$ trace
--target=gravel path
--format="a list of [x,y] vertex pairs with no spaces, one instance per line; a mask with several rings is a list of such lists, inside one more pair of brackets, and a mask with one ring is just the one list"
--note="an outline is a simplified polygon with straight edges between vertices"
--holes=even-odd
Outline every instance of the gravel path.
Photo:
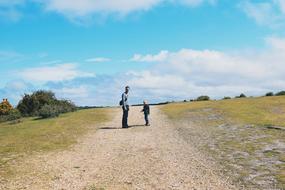
[[95,133],[91,133],[84,137],[80,142],[70,149],[65,151],[46,154],[37,156],[28,160],[24,164],[33,167],[33,171],[28,173],[23,177],[19,177],[12,182],[8,182],[4,189],[23,189],[36,190],[40,189],[65,190],[93,190],[102,188],[107,189],[171,189],[209,189],[213,190],[232,189],[236,189],[227,182],[226,178],[222,178],[213,171],[216,171],[190,143],[183,140],[177,131],[160,111],[157,107],[152,107],[151,114],[151,127],[141,126],[144,122],[142,113],[140,113],[140,107],[132,107],[129,118],[129,124],[134,126],[127,129],[121,129],[121,109],[114,109],[114,117],[112,121],[105,124]]

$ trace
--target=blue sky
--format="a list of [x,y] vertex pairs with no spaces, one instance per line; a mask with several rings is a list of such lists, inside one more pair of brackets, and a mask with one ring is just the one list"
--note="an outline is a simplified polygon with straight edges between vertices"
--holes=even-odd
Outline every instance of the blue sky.
[[269,91],[284,90],[285,31],[285,2],[281,0],[256,1],[252,0],[233,1],[227,0],[106,0],[83,0],[79,2],[73,2],[66,0],[0,0],[0,62],[1,68],[0,97],[9,98],[15,105],[23,93],[28,93],[37,89],[53,90],[58,97],[70,99],[79,105],[116,105],[125,85],[131,85],[131,102],[136,103],[148,98],[150,102],[173,100],[189,99],[203,94],[207,94],[214,98],[220,98],[224,96],[233,96],[243,92],[249,95],[259,95]]

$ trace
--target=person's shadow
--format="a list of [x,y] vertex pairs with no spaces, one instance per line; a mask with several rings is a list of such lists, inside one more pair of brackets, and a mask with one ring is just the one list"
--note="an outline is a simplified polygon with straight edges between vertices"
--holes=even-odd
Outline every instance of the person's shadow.
[[123,128],[111,127],[102,127],[98,129],[103,130],[108,130],[113,129],[113,130],[117,129],[121,129]]
[[138,127],[145,127],[145,125],[130,125],[129,128]]
[[113,127],[102,127],[98,129],[105,130],[112,130],[125,129],[137,127],[145,127],[145,125],[129,125],[129,127],[128,128],[124,128],[120,127],[121,128]]

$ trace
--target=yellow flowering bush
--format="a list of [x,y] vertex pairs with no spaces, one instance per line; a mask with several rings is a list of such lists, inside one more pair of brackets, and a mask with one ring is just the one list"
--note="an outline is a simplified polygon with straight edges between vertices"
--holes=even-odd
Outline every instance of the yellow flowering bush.
[[7,115],[13,110],[13,106],[11,105],[7,99],[3,99],[3,100],[0,104],[0,115]]

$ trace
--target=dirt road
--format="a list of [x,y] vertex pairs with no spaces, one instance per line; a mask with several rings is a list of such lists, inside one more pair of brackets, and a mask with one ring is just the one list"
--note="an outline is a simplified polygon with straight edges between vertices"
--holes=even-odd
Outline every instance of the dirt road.
[[138,107],[132,107],[129,118],[129,124],[133,127],[126,129],[121,129],[121,109],[114,109],[113,117],[112,121],[101,126],[96,132],[90,133],[82,139],[75,146],[68,150],[60,152],[49,153],[48,155],[40,155],[28,160],[24,164],[33,166],[32,171],[23,176],[16,179],[12,182],[8,182],[5,189],[30,189],[75,190],[116,189],[120,190],[125,189],[209,189],[213,190],[232,189],[236,189],[229,184],[226,177],[221,177],[215,173],[216,169],[211,166],[203,156],[188,142],[184,141],[169,120],[162,114],[158,108],[152,106],[151,115],[151,127],[144,127],[143,115]]

